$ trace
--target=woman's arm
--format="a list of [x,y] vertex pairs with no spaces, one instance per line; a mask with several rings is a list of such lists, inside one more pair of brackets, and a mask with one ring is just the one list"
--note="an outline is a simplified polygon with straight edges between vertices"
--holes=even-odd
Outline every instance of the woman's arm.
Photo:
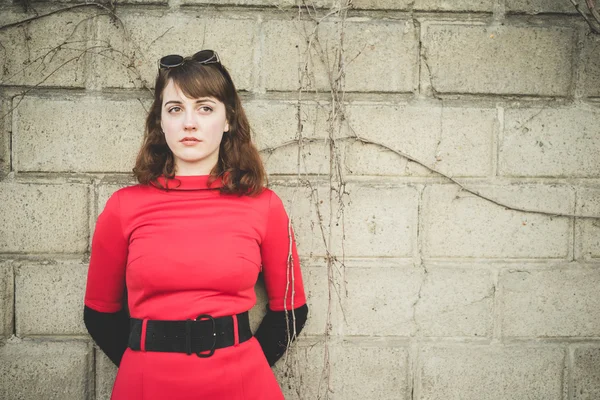
[[125,309],[119,311],[114,313],[106,313],[100,312],[86,306],[84,306],[84,319],[85,325],[90,335],[99,347],[117,367],[119,366],[122,357],[128,345],[129,331],[129,316]]
[[98,218],[93,236],[84,303],[84,322],[90,335],[100,348],[115,364],[119,365],[122,356],[127,346],[129,331],[129,318],[127,310],[123,307],[125,290],[125,269],[128,252],[128,240],[122,231],[122,216],[118,191],[109,198],[103,211]]
[[305,304],[293,310],[283,311],[273,311],[267,308],[267,312],[256,332],[255,336],[261,346],[267,360],[270,366],[274,365],[276,361],[280,359],[286,351],[288,346],[302,330],[307,319],[308,311],[308,306]]
[[308,311],[297,250],[293,231],[289,223],[289,219],[281,199],[272,191],[269,203],[267,223],[261,246],[262,270],[269,302],[266,314],[255,335],[261,346],[268,361],[271,366],[282,356],[291,342],[295,339],[294,332],[298,335],[306,322]]

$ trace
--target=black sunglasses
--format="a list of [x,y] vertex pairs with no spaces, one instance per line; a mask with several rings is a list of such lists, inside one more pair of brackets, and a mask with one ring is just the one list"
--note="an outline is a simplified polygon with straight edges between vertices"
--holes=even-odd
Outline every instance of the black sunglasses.
[[162,57],[159,61],[159,69],[168,68],[174,68],[183,65],[187,60],[191,60],[203,64],[211,64],[216,63],[220,64],[220,59],[218,55],[215,51],[211,50],[201,50],[190,57],[186,58],[180,55],[169,55]]

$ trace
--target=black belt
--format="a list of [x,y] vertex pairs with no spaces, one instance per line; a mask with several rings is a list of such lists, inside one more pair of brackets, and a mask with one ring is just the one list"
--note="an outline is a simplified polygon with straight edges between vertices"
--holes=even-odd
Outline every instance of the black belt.
[[[145,351],[168,352],[181,352],[190,355],[194,353],[199,357],[211,357],[216,349],[232,346],[235,342],[233,316],[227,316],[215,318],[208,315],[201,315],[195,320],[146,320]],[[143,319],[130,318],[130,333],[128,347],[134,350],[141,350],[141,343]],[[248,312],[236,314],[237,322],[239,343],[245,342],[253,336],[250,328]]]

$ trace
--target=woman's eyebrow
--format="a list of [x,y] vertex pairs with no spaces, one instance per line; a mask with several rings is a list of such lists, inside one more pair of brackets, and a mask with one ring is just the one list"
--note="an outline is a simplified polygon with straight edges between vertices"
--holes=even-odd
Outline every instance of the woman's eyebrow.
[[196,103],[206,102],[210,102],[214,104],[216,104],[213,100],[209,100],[211,99],[204,97],[206,98],[200,98],[196,100]]
[[[217,103],[212,100],[211,100],[208,98],[200,98],[195,101],[195,103],[209,102],[215,104]],[[181,101],[177,100],[170,100],[165,103],[164,106],[166,106],[170,104],[183,104]]]

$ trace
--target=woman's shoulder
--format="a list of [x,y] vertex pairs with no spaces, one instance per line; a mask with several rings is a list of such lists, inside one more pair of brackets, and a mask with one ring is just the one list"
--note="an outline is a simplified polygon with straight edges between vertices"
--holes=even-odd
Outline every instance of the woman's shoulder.
[[272,201],[281,201],[279,197],[275,191],[267,187],[263,187],[261,191],[258,195],[254,196],[251,196],[257,201],[266,205],[270,205]]
[[121,206],[132,203],[135,203],[148,194],[152,189],[148,185],[138,184],[122,186],[113,191],[108,198],[107,205],[112,203]]
[[261,205],[264,211],[268,213],[275,212],[285,209],[284,201],[282,199],[277,193],[277,192],[272,189],[264,187],[261,193],[257,196],[257,200]]

